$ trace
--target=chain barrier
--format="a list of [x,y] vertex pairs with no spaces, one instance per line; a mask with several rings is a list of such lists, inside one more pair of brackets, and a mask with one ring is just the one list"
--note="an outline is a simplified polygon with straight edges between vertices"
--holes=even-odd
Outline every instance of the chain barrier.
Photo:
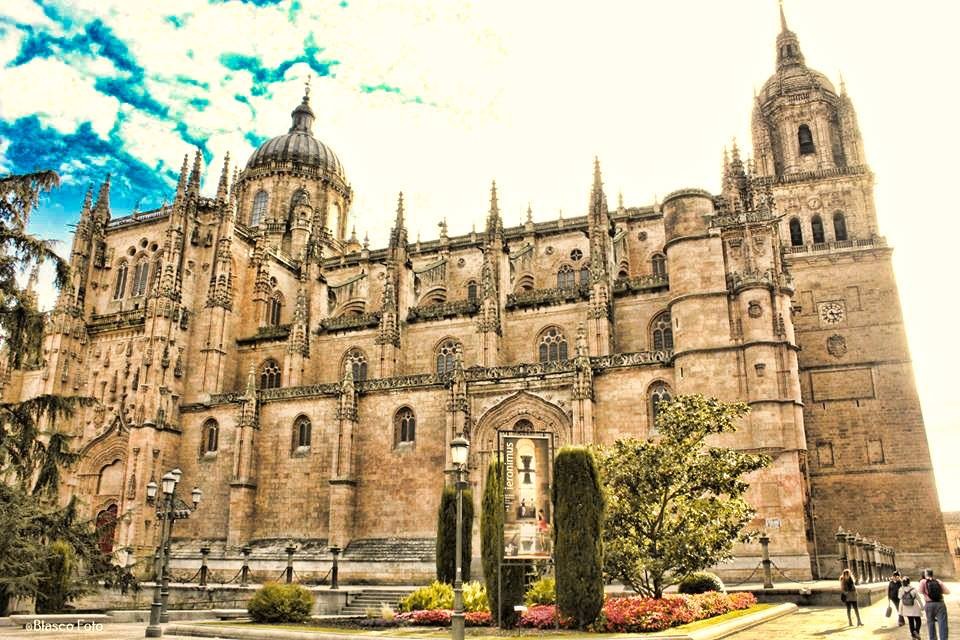
[[771,560],[771,566],[774,567],[779,574],[788,581],[798,584],[813,584],[817,582],[817,580],[800,581],[789,577],[784,572],[775,562]]
[[725,583],[725,586],[729,587],[733,586],[734,587],[742,585],[748,583],[762,566],[762,562],[758,564],[748,576],[747,578],[739,582],[733,583]]

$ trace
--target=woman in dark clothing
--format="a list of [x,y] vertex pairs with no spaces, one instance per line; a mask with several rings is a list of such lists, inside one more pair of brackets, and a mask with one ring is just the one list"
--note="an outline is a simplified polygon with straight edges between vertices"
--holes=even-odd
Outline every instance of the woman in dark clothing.
[[[899,612],[900,599],[899,596],[900,589],[903,585],[901,575],[899,571],[894,571],[888,584],[888,599],[890,600],[892,612]],[[902,627],[905,623],[904,617],[898,613],[898,625]]]
[[855,581],[852,576],[849,570],[845,569],[840,577],[841,601],[845,603],[848,619],[848,624],[852,627],[851,607],[856,614],[857,620],[857,626],[863,626],[860,616],[857,599],[858,599]]

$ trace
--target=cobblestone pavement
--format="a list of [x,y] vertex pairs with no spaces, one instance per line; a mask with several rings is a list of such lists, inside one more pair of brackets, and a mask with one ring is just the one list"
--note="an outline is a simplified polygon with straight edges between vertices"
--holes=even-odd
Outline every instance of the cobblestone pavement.
[[[886,600],[860,610],[864,627],[848,627],[845,608],[838,600],[837,607],[803,607],[796,613],[730,636],[731,640],[796,640],[834,638],[838,640],[880,638],[909,640],[910,636],[907,627],[898,627],[896,615],[886,619],[884,614],[887,604]],[[953,638],[960,638],[960,583],[947,583],[952,593],[946,597],[950,630]],[[924,617],[921,630],[921,638],[927,639],[927,625]]]
[[[74,630],[30,630],[14,627],[0,627],[0,639],[5,640],[131,640],[143,640],[146,624],[142,623],[123,624],[105,624],[101,627],[78,631]],[[169,640],[170,636],[165,636]]]

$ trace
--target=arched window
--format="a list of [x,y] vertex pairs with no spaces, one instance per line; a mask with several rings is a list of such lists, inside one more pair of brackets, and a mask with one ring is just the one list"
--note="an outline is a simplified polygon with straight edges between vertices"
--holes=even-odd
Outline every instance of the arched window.
[[311,445],[312,425],[309,418],[301,415],[294,422],[292,436],[292,451],[300,450],[301,451],[308,449]]
[[568,359],[568,346],[567,341],[562,332],[558,327],[550,327],[542,332],[538,341],[538,358],[541,363],[561,361]]
[[514,425],[513,428],[514,431],[526,432],[530,432],[534,431],[534,427],[532,423],[529,419],[519,419]]
[[217,421],[213,419],[208,419],[204,424],[201,433],[201,454],[216,452],[218,449],[219,433],[219,427]]
[[294,209],[299,206],[304,205],[309,206],[309,197],[306,191],[301,188],[296,191],[293,195],[291,199],[291,209]]
[[118,509],[117,504],[111,504],[108,508],[98,513],[96,517],[96,532],[98,535],[98,547],[102,554],[107,555],[112,554]]
[[590,268],[586,265],[582,265],[579,271],[579,278],[581,286],[586,286],[590,284]]
[[134,271],[134,276],[132,284],[131,297],[137,297],[142,296],[145,292],[148,279],[149,264],[146,260],[142,260],[136,264]]
[[354,381],[363,381],[367,379],[367,359],[365,353],[358,348],[351,348],[345,355],[343,359],[343,366],[342,370],[345,371],[347,367],[351,368]]
[[568,265],[562,265],[558,271],[557,276],[557,288],[563,289],[574,288],[576,285],[575,279],[576,275],[573,269]]
[[270,298],[267,309],[266,324],[270,326],[277,326],[281,324],[281,317],[283,302],[282,294],[275,292]]
[[437,374],[441,375],[450,373],[455,369],[456,355],[462,351],[462,345],[454,339],[447,339],[441,343],[436,352],[436,366]]
[[276,361],[272,359],[268,359],[261,367],[260,384],[260,389],[272,389],[281,387],[281,372],[280,367]]
[[664,277],[667,275],[666,262],[666,257],[661,253],[657,253],[652,256],[651,259],[652,272],[654,276],[660,277]]
[[820,216],[815,216],[811,219],[811,223],[813,242],[816,244],[824,243],[825,239],[824,228],[822,220]]
[[836,241],[846,241],[848,238],[846,223],[844,214],[840,212],[835,212],[833,215],[834,235]]
[[657,432],[657,418],[659,414],[660,404],[664,402],[669,402],[672,398],[672,394],[668,386],[662,382],[655,382],[650,388],[648,393],[649,397],[649,403],[651,432]]
[[651,344],[654,351],[672,350],[674,346],[673,336],[672,334],[671,315],[669,311],[664,311],[655,317],[651,324]]
[[790,241],[792,246],[803,246],[803,234],[800,220],[796,218],[792,218],[789,223]]
[[617,278],[620,279],[627,279],[629,278],[629,274],[627,270],[625,269],[621,269],[618,273]]
[[472,281],[467,283],[467,298],[469,302],[476,303],[478,295],[477,283]]
[[394,417],[395,445],[414,442],[416,434],[416,419],[412,410],[406,406],[397,411]]
[[265,190],[261,190],[256,193],[253,202],[250,218],[250,226],[257,226],[264,218],[266,214],[268,199],[268,195]]
[[806,155],[815,153],[815,148],[812,134],[808,125],[802,123],[798,130],[798,136],[799,150],[801,155]]
[[115,285],[114,298],[116,300],[121,299],[124,295],[127,280],[128,266],[126,262],[122,262],[118,265]]

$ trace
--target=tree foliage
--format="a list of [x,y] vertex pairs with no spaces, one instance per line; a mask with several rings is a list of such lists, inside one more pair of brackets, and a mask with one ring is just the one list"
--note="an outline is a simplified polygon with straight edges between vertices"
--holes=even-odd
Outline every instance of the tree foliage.
[[555,557],[556,567],[556,599],[561,612],[572,618],[579,629],[584,629],[596,619],[603,605],[604,594],[602,533],[604,518],[604,500],[597,463],[591,450],[581,446],[566,446],[559,451],[554,461],[553,486]]
[[[503,484],[504,464],[498,459],[493,459],[488,467],[482,503],[481,522],[481,551],[483,571],[491,613],[496,621],[499,612],[499,619],[502,626],[508,628],[515,627],[519,618],[514,606],[523,603],[524,591],[524,577],[526,566],[514,564],[499,567],[503,555],[504,543],[504,488]],[[498,586],[498,575],[501,581]]]
[[[108,559],[98,550],[98,533],[89,521],[80,520],[74,499],[62,506],[57,495],[61,471],[77,462],[78,455],[70,449],[70,436],[55,429],[58,422],[72,417],[77,408],[95,403],[88,398],[41,395],[22,402],[0,402],[0,532],[0,615],[4,615],[11,597],[34,597],[38,609],[51,611],[64,608],[68,600],[83,592],[108,571]],[[56,287],[63,287],[69,280],[68,264],[53,251],[53,243],[36,238],[27,232],[30,214],[39,201],[40,193],[59,184],[57,173],[47,171],[30,174],[0,177],[0,337],[3,341],[7,367],[15,369],[39,364],[44,318],[37,308],[34,293],[19,286],[18,278],[45,262],[54,266]]]
[[67,262],[54,252],[54,242],[40,239],[27,232],[30,215],[39,200],[40,193],[59,185],[59,177],[51,170],[29,174],[0,177],[0,331],[6,344],[6,356],[10,367],[17,368],[38,362],[43,320],[32,292],[27,291],[19,286],[17,279],[22,274],[44,263],[50,264],[54,267],[56,287],[64,287],[68,281],[69,271]]
[[[452,585],[455,580],[455,567],[457,496],[456,487],[446,486],[443,490],[438,512],[436,551],[437,580]],[[472,491],[465,489],[462,496],[463,512],[461,565],[463,582],[469,582],[471,574],[473,509]]]
[[691,573],[730,559],[734,542],[752,537],[743,530],[755,513],[743,497],[748,487],[743,477],[766,466],[769,458],[707,444],[708,437],[735,431],[737,421],[747,415],[748,409],[744,403],[730,404],[696,395],[678,397],[672,401],[658,405],[657,427],[659,435],[646,441],[628,439],[617,442],[601,454],[601,470],[607,498],[607,524],[604,531],[605,566],[607,573],[643,595],[660,598],[666,588]]

